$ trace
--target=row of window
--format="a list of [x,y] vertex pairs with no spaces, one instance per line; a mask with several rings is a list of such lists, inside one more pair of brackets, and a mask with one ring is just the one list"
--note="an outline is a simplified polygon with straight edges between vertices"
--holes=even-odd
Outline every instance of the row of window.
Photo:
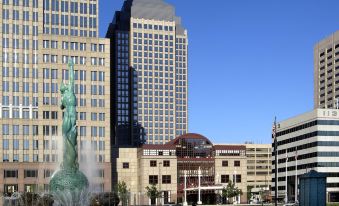
[[[63,41],[61,47],[63,48],[61,49],[67,50],[82,51],[86,51],[87,49],[87,43],[75,42],[71,42]],[[48,40],[43,40],[43,48],[47,48],[58,49],[59,45],[59,43],[58,41]],[[99,44],[91,43],[90,46],[90,51],[95,52],[99,51],[100,52],[105,52],[105,45],[103,44]]]
[[[38,36],[38,26],[35,26],[35,25],[31,27],[28,25],[22,25],[22,29],[21,31],[22,35],[30,35],[30,33],[31,31],[33,36]],[[16,24],[13,24],[12,26],[12,30],[13,34],[18,35],[20,34],[20,25]],[[10,34],[9,24],[3,23],[2,27],[3,27],[4,34]],[[4,48],[8,48],[9,46],[9,39],[7,38],[3,38],[3,44],[5,43],[7,45],[3,45],[3,49]],[[20,45],[15,43],[19,42],[18,41],[17,39],[13,39],[13,47],[16,45]],[[32,44],[37,47],[37,43],[36,45]],[[34,42],[38,42],[37,40]],[[33,48],[35,48],[34,46]]]
[[[69,58],[71,58],[72,59],[74,64],[78,64],[85,65],[86,63],[86,57],[80,56],[81,57],[75,56],[70,56],[70,57],[66,55],[62,55],[62,63],[68,63]],[[46,63],[58,63],[58,55],[43,54],[43,62]],[[103,58],[91,57],[90,59],[91,65],[95,65],[104,66],[105,64],[105,58]],[[17,55],[20,55],[16,53],[14,53]]]
[[[158,184],[158,175],[149,175],[149,184]],[[171,175],[162,175],[162,184],[171,184]]]
[[[230,179],[230,175],[222,175],[221,176],[221,183],[229,183],[231,180]],[[232,175],[231,176],[233,176],[233,178],[232,182],[237,183],[241,183],[241,175]]]
[[44,11],[49,11],[47,10],[59,12],[57,11],[66,12],[70,12],[76,14],[80,13],[81,14],[87,14],[89,10],[89,14],[92,15],[96,15],[97,13],[97,4],[92,4],[73,2],[66,1],[52,0],[44,0],[44,4],[43,5]]
[[[287,159],[289,163],[290,162],[295,161],[296,157],[298,161],[299,160],[302,160],[317,157],[334,157],[339,156],[339,152],[311,152],[313,153],[309,153],[296,156],[298,157],[294,156],[285,158],[282,158],[278,160],[278,164],[281,164],[286,162]],[[273,159],[272,164],[275,164],[275,160],[274,161]]]
[[[278,146],[279,146],[295,142],[300,141],[311,138],[311,137],[320,136],[339,136],[339,131],[315,131],[313,132],[312,132],[297,136],[287,139],[280,141],[278,141]],[[274,143],[271,145],[274,146]]]
[[[168,58],[173,59],[173,54],[167,53],[152,52],[148,52],[134,51],[133,54],[134,57],[142,58],[140,57],[150,58],[154,57],[156,59],[161,58],[159,59],[163,58],[168,59]],[[146,65],[143,67],[147,67],[147,65]],[[174,69],[170,70],[173,71],[173,70]],[[151,64],[150,67],[152,66]],[[185,58],[184,56],[183,58]],[[171,68],[173,68],[172,66]],[[118,56],[119,58],[119,55]]]
[[[16,67],[12,67],[14,68],[11,68],[12,72],[12,77],[17,78],[21,77],[20,76],[20,69]],[[22,68],[22,77],[25,78],[29,78],[30,76],[30,69],[28,68]],[[10,71],[9,72],[9,67],[2,67],[2,77],[9,77]],[[36,79],[38,78],[38,69],[34,68],[32,70],[32,77]]]
[[[298,170],[313,168],[318,167],[339,167],[339,162],[312,162],[314,163],[300,164],[297,167]],[[296,166],[289,166],[288,168],[287,166],[287,171],[295,171]],[[284,168],[278,168],[278,171],[279,173],[284,172],[286,171],[286,167],[282,167]],[[276,173],[275,172],[275,169],[272,169],[272,174]]]
[[[222,167],[228,167],[229,165],[227,160],[223,160],[222,163]],[[236,160],[234,162],[234,167],[240,167],[240,161]]]
[[[23,162],[29,162],[30,160],[29,156],[28,154],[24,154],[22,155],[23,159]],[[7,162],[11,161],[9,159],[9,155],[7,154],[3,154],[3,162]],[[33,162],[39,162],[39,155],[37,154],[33,154]],[[14,154],[13,157],[13,162],[19,162],[19,154]],[[54,161],[52,162],[56,162],[58,161],[57,159],[57,155],[53,155],[54,159],[53,159]]]
[[[10,5],[11,2],[13,6],[17,6],[30,7],[30,0],[21,0],[23,1],[19,0],[2,0],[3,5]],[[38,8],[38,0],[32,0],[32,7],[34,8]]]
[[[14,38],[10,41],[12,41],[12,48],[14,49],[18,49],[22,48],[22,49],[26,50],[30,49],[30,44],[32,41],[32,48],[33,50],[37,50],[38,48],[38,40],[34,40],[30,41],[29,39],[23,39],[21,40],[19,39]],[[10,39],[8,38],[3,38],[3,43],[2,47],[5,48],[9,48],[10,44],[9,45]],[[14,53],[13,53],[13,58],[18,54]],[[9,54],[5,52],[7,56]],[[22,42],[20,45],[20,41]]]
[[[30,55],[28,54],[22,54],[22,63],[27,64],[29,64],[30,63]],[[10,60],[9,55],[7,52],[3,52],[2,55],[3,55],[2,57],[3,63],[7,63],[11,62],[8,60]],[[12,63],[20,63],[19,53],[13,53],[12,59]],[[31,56],[32,58],[32,62],[33,64],[37,64],[38,62],[38,54],[34,54]]]
[[[18,178],[18,170],[4,170],[4,178]],[[34,177],[38,177],[38,170],[24,170],[24,178]],[[45,169],[45,172],[43,173],[49,174],[51,173],[47,173]],[[46,177],[45,174],[44,176]]]
[[[32,146],[33,150],[38,150],[39,148],[39,140],[33,140],[31,141],[27,139],[22,140],[16,139],[14,139],[11,141],[8,139],[3,139],[3,150],[9,150],[10,148],[9,146],[12,142],[13,150],[18,150],[22,149],[25,150],[29,150],[30,148],[30,142],[32,142]],[[57,143],[55,140],[49,141],[51,140],[43,140],[43,150],[48,150],[52,149],[53,150],[57,150],[58,148]],[[91,141],[90,148],[95,151],[99,150],[100,151],[104,151],[105,149],[105,142],[103,141]],[[80,148],[83,149],[87,149],[86,142],[84,141],[80,141]],[[22,142],[22,146],[20,146],[20,142]]]
[[[54,14],[44,13],[44,24],[50,24],[50,22],[52,26],[59,26],[59,25],[67,27],[70,25],[72,28],[77,27],[86,28],[90,28],[92,29],[97,28],[97,18],[93,17],[89,17],[79,16],[81,17],[71,15],[69,19],[69,15],[60,15],[61,18],[59,18],[59,14]],[[69,25],[69,21],[70,19],[70,23]],[[80,19],[80,24],[79,22]]]
[[86,36],[93,37],[97,37],[97,32],[95,29],[94,31],[90,30],[88,34],[88,31],[86,30],[84,30],[70,29],[70,35],[69,33],[69,29],[65,28],[61,28],[61,30],[58,29],[60,28],[51,28],[51,32],[49,27],[45,25],[43,29],[43,33],[46,34],[60,35],[69,36],[79,36],[79,32],[81,37],[88,37]]
[[133,23],[133,28],[138,29],[152,30],[167,31],[172,31],[176,28],[172,26],[162,25],[145,24],[139,23]]
[[[20,148],[20,140],[18,139],[13,139],[13,149],[15,150],[19,150]],[[11,149],[9,147],[10,140],[8,139],[3,139],[3,150],[7,150]],[[30,141],[26,139],[24,141],[23,139],[23,144],[21,149],[28,150],[29,150],[30,145]],[[33,140],[33,142],[32,147],[33,145],[33,150],[37,150],[39,149],[38,140]]]
[[[133,45],[133,50],[135,51],[139,51],[137,50],[142,51],[143,49],[144,53],[146,51],[147,53],[147,51],[151,52],[153,51],[158,52],[173,53],[173,48],[171,47],[163,47],[153,46],[149,46],[143,45],[145,46],[139,45]],[[137,68],[136,66],[135,68]]]
[[[27,125],[23,125],[22,128],[22,132],[20,135],[19,125],[12,125],[12,131],[11,135],[19,135],[30,136],[28,135],[38,136],[39,134],[39,126],[37,125],[33,125],[31,126]],[[41,128],[43,128],[43,136],[48,136],[50,135],[54,136],[58,135],[58,126],[55,126],[45,125]],[[91,137],[105,137],[105,127],[91,126]],[[8,124],[3,124],[2,127],[2,135],[10,135],[10,125]],[[86,136],[87,127],[85,126],[79,126],[81,127],[77,127],[79,131],[79,135],[82,136]],[[93,119],[97,118],[96,113],[93,113],[92,117]],[[101,115],[99,115],[99,118],[105,118]],[[46,116],[47,118],[47,113]],[[49,118],[49,113],[48,116]]]

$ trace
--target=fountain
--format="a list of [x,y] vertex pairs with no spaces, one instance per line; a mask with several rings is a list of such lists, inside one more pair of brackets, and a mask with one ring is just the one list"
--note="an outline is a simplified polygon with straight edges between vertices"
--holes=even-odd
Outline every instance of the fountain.
[[62,127],[63,145],[63,160],[60,166],[60,170],[53,174],[49,184],[50,192],[53,195],[56,205],[71,206],[89,205],[90,197],[88,188],[89,184],[87,177],[79,170],[77,143],[76,109],[76,97],[74,91],[74,65],[72,59],[69,59],[68,65],[69,77],[69,83],[67,84],[61,83],[60,92],[61,90],[61,109],[64,111]]

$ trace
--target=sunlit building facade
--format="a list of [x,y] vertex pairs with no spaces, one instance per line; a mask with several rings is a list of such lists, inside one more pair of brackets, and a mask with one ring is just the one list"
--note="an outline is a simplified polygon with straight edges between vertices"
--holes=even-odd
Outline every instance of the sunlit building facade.
[[328,108],[330,109],[339,108],[339,87],[338,89],[339,81],[339,72],[338,74],[339,66],[339,30],[319,42],[315,45],[314,50],[314,108]]
[[[201,173],[200,180],[201,198],[202,204],[214,204],[222,202],[221,191],[231,180],[244,194],[233,199],[235,202],[247,203],[247,166],[246,147],[243,145],[213,145],[211,141],[202,135],[192,133],[188,133],[178,137],[167,143],[162,145],[157,144],[146,144],[139,148],[119,148],[119,158],[117,158],[117,177],[119,182],[124,181],[131,192],[130,200],[130,204],[143,205],[152,203],[147,196],[145,187],[154,183],[163,196],[157,199],[156,203],[166,204],[173,203],[183,203],[185,199],[184,191],[186,190],[186,201],[190,204],[198,202],[199,178],[199,173]],[[184,185],[186,178],[186,187]]]
[[[10,196],[13,192],[39,192],[48,190],[49,179],[60,163],[61,159],[62,131],[61,133],[62,112],[59,106],[60,97],[59,88],[61,82],[68,83],[67,63],[69,58],[73,59],[75,72],[75,91],[77,98],[78,149],[79,153],[80,166],[86,171],[83,162],[91,161],[95,167],[91,167],[96,171],[88,171],[88,175],[94,180],[91,184],[92,189],[98,191],[111,191],[111,178],[110,129],[109,125],[110,119],[110,83],[110,58],[109,54],[110,48],[109,40],[97,38],[98,32],[98,1],[88,0],[63,1],[51,0],[2,0],[0,4],[1,14],[0,22],[1,28],[0,33],[1,39],[0,44],[1,52],[0,94],[1,98],[0,107],[0,192]],[[90,154],[86,151],[93,151],[90,157],[84,154]]]
[[[274,197],[275,191],[275,178],[278,178],[278,199],[284,200],[286,193],[289,200],[294,200],[296,193],[298,196],[298,191],[296,191],[296,181],[299,187],[300,176],[312,170],[322,173],[326,175],[326,193],[328,202],[339,202],[339,166],[338,151],[339,143],[338,139],[339,133],[339,112],[335,109],[316,109],[314,110],[277,123],[277,133],[278,167],[275,168],[275,156],[272,154],[272,194]],[[275,169],[277,170],[279,176],[275,177]],[[275,141],[272,138],[272,143]]]

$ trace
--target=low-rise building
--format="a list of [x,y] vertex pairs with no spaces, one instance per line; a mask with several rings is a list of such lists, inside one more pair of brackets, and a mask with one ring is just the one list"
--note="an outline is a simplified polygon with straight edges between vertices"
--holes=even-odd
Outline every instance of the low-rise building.
[[198,193],[200,188],[202,203],[211,204],[221,201],[221,190],[226,187],[229,181],[233,181],[238,188],[242,190],[243,195],[235,198],[238,202],[247,203],[247,168],[246,147],[243,145],[214,145],[205,136],[190,133],[180,136],[169,142],[163,145],[144,145],[139,148],[117,148],[116,165],[113,170],[117,175],[115,182],[124,181],[131,193],[130,198],[130,203],[138,205],[149,204],[150,200],[146,195],[146,187],[152,184],[156,184],[158,190],[161,191],[162,198],[156,200],[164,204],[171,202],[185,202],[185,190],[187,203],[199,201]]

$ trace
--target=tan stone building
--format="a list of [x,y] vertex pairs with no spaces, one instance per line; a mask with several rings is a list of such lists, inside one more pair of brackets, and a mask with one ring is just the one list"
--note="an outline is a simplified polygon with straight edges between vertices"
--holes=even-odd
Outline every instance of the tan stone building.
[[247,185],[251,187],[260,189],[269,190],[269,188],[271,184],[271,167],[272,145],[270,144],[246,144],[247,170]]
[[0,192],[9,195],[16,191],[22,192],[26,191],[37,192],[47,190],[50,177],[57,168],[61,161],[62,139],[61,125],[62,121],[62,112],[59,106],[60,97],[59,90],[60,82],[68,83],[67,63],[69,58],[73,58],[75,73],[75,91],[77,98],[77,106],[78,145],[80,165],[90,179],[92,190],[97,191],[111,191],[110,119],[110,58],[109,54],[110,48],[109,40],[97,38],[98,30],[97,24],[98,18],[98,1],[85,0],[69,1],[39,0],[5,0],[0,2],[2,14],[0,33],[1,39],[0,44],[1,50],[0,97],[1,95],[0,110]]
[[184,183],[186,178],[187,203],[198,202],[199,178],[199,170],[201,173],[200,185],[201,193],[201,200],[203,204],[221,202],[220,196],[222,188],[226,187],[229,181],[234,181],[237,187],[242,190],[243,194],[241,197],[237,197],[238,201],[243,203],[247,203],[247,170],[246,147],[243,145],[214,145],[205,137],[201,135],[189,133],[181,136],[163,145],[145,145],[139,148],[119,148],[119,154],[116,163],[117,182],[121,181],[125,181],[131,193],[130,198],[130,203],[138,205],[149,204],[150,200],[146,195],[146,191],[145,187],[151,184],[156,184],[158,190],[162,192],[162,197],[157,200],[163,203],[176,202],[185,202],[185,197],[184,193],[185,189]]
[[229,181],[235,182],[235,186],[242,190],[243,194],[240,198],[239,202],[246,203],[247,199],[247,164],[246,151],[246,147],[242,145],[215,145],[215,161],[216,183],[220,184],[224,187],[226,187]]
[[339,91],[338,87],[339,81],[339,76],[338,72],[339,64],[339,30],[319,42],[315,45],[314,50],[314,108],[327,108],[331,109],[339,107],[337,100],[339,97]]

